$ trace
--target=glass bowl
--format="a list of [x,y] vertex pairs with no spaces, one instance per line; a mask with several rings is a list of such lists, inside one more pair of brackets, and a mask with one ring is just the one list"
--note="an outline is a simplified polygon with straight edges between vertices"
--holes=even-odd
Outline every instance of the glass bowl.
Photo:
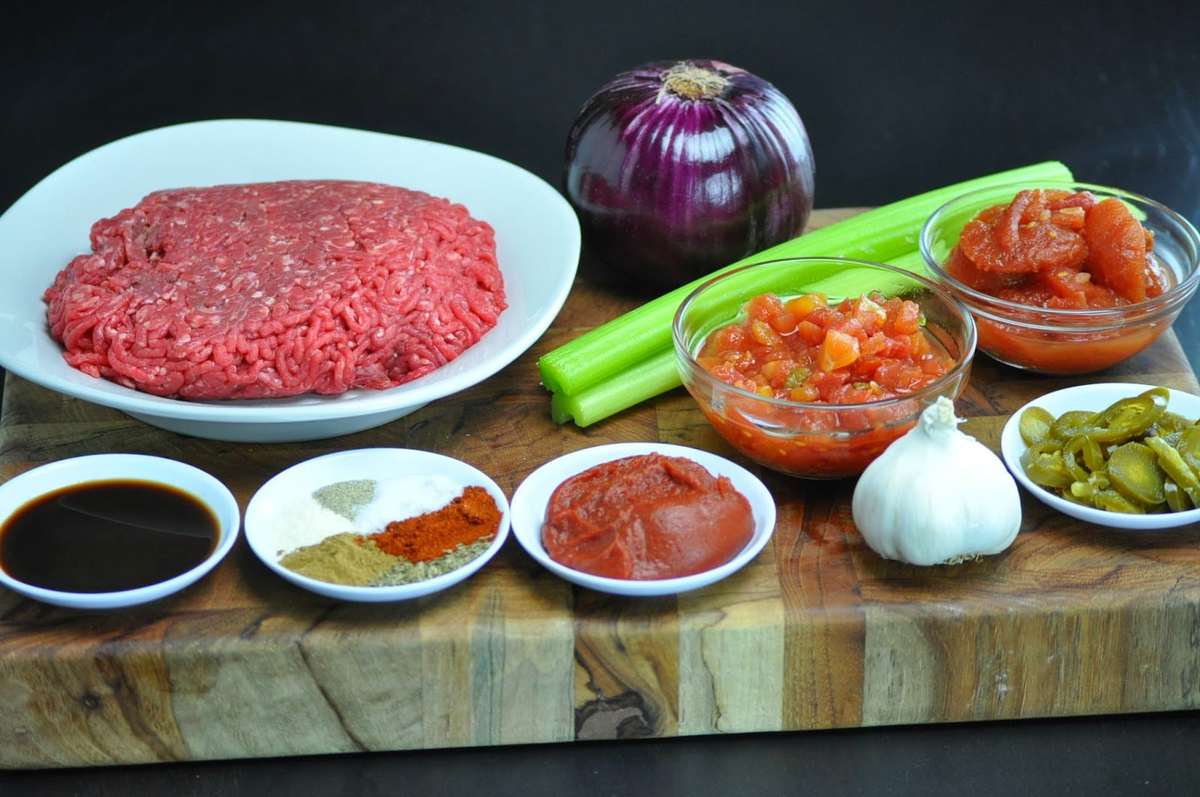
[[[976,328],[967,309],[946,290],[928,279],[896,267],[859,260],[814,257],[769,261],[729,271],[702,284],[681,303],[673,323],[673,339],[677,366],[683,383],[717,432],[742,454],[774,470],[805,478],[830,479],[856,475],[915,423],[921,411],[940,396],[956,398],[966,384],[976,343]],[[944,375],[920,390],[902,396],[859,404],[808,403],[765,397],[719,380],[695,359],[707,336],[716,329],[738,320],[748,299],[767,292],[786,298],[816,291],[825,294],[832,303],[870,291],[878,291],[886,297],[902,297],[916,302],[925,316],[925,332],[956,364]]]
[[[1021,369],[1050,374],[1077,374],[1102,370],[1131,357],[1153,343],[1169,327],[1200,284],[1200,234],[1186,218],[1155,201],[1122,190],[1076,182],[1044,181],[1001,185],[968,193],[948,202],[932,214],[920,232],[920,249],[929,271],[969,308],[978,326],[979,348],[995,360]],[[1118,197],[1154,236],[1153,256],[1175,284],[1158,296],[1139,303],[1114,308],[1073,310],[1035,307],[997,298],[972,288],[946,273],[942,266],[956,245],[963,227],[983,208],[1011,201],[1021,189],[1046,188],[1093,192],[1099,199]]]

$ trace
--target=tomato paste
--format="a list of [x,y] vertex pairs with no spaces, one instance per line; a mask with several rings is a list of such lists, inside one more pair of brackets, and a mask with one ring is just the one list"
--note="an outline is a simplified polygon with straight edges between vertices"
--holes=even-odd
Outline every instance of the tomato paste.
[[691,459],[650,454],[602,463],[564,481],[551,495],[542,532],[543,543],[550,558],[572,569],[603,577],[637,580],[674,578],[704,572],[732,560],[750,541],[755,527],[750,503],[725,476],[715,477]]

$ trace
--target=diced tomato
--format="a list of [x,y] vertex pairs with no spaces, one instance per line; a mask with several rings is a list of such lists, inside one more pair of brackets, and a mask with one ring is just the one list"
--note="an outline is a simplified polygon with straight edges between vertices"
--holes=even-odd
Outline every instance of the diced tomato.
[[785,305],[786,310],[791,313],[798,319],[806,319],[811,313],[819,308],[824,309],[827,305],[827,299],[823,294],[817,293],[803,295],[790,300]]
[[947,369],[944,362],[933,356],[927,356],[920,361],[921,368],[927,375],[936,376],[940,376],[946,373]]
[[862,380],[868,380],[873,378],[876,371],[886,360],[880,357],[866,357],[861,356],[851,367],[851,371],[855,378]]
[[[715,330],[696,357],[701,365],[723,381],[762,396],[809,402],[860,403],[913,391],[946,372],[953,363],[920,328],[920,307],[912,301],[875,295],[842,300],[834,307],[827,306],[825,297],[813,294],[782,301],[756,297],[747,303],[745,321]],[[890,384],[877,379],[880,373],[889,374]]]
[[825,306],[815,310],[807,316],[805,320],[809,321],[821,327],[830,327],[835,325],[841,321],[841,315],[836,309]]
[[851,314],[842,321],[834,326],[833,328],[845,334],[854,338],[860,342],[865,342],[868,336],[856,314]]
[[864,358],[869,358],[887,351],[890,341],[886,334],[882,332],[876,332],[868,338],[861,348],[861,353]]
[[770,318],[768,322],[775,331],[782,335],[788,335],[795,331],[798,321],[797,317],[793,314],[785,309],[781,309],[778,314]]
[[787,398],[792,401],[807,402],[813,402],[819,400],[820,396],[819,390],[813,385],[806,384],[789,390]]
[[888,332],[892,335],[905,335],[917,332],[920,327],[920,307],[912,302],[907,302],[901,306],[898,312],[889,321]]
[[715,344],[717,351],[737,351],[745,347],[746,334],[743,328],[738,325],[729,325],[718,330],[715,334]]
[[898,361],[890,361],[879,368],[876,373],[875,379],[881,386],[893,390],[907,390],[925,380],[926,374],[920,366]]
[[874,335],[887,320],[887,313],[880,304],[868,297],[864,297],[858,301],[854,311],[854,317],[866,336]]
[[754,318],[750,324],[750,336],[761,345],[767,347],[772,347],[780,345],[783,342],[780,336],[769,324],[758,318]]
[[816,345],[823,341],[825,333],[824,329],[816,323],[806,319],[797,326],[796,334],[806,343],[810,345]]
[[812,378],[812,383],[820,395],[820,401],[832,402],[837,390],[849,380],[849,374],[843,371],[835,371],[833,372],[819,372]]
[[822,371],[831,372],[850,365],[858,359],[860,354],[859,342],[857,338],[850,334],[834,329],[829,329],[826,334],[817,362]]
[[795,363],[790,359],[776,359],[764,363],[761,369],[761,374],[771,386],[778,388],[784,386],[795,367]]
[[908,355],[908,359],[919,359],[930,353],[930,346],[927,338],[923,333],[918,330],[908,336],[908,344],[909,342]]
[[745,307],[748,318],[768,321],[779,313],[783,308],[781,300],[773,294],[762,294],[751,299]]

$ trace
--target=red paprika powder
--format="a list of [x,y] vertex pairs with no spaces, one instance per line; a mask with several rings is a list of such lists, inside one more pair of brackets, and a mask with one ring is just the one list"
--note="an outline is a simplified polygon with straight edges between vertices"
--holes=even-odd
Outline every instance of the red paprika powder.
[[441,509],[410,518],[389,523],[382,532],[363,538],[372,540],[381,551],[414,562],[432,561],[453,550],[459,545],[468,545],[498,532],[501,513],[495,501],[485,488],[477,486],[467,486],[463,493]]

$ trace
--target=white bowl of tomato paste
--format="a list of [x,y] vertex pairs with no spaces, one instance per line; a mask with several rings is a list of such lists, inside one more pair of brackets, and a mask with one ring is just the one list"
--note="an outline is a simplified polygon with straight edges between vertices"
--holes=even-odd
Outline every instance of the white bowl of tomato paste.
[[769,542],[776,522],[775,502],[765,485],[747,469],[710,452],[663,443],[625,443],[591,447],[562,456],[533,471],[514,493],[510,508],[513,533],[524,549],[543,566],[568,581],[600,592],[637,597],[670,595],[706,587],[733,574],[753,560]]
[[[509,533],[509,507],[503,491],[488,475],[461,460],[419,449],[369,448],[336,452],[306,460],[279,473],[263,484],[250,500],[245,515],[246,540],[253,552],[265,566],[295,586],[338,601],[371,603],[395,602],[428,596],[459,584],[483,568],[502,549]],[[392,520],[401,521],[417,515],[429,517],[428,512],[459,492],[481,488],[490,496],[499,515],[498,525],[479,543],[487,548],[439,573],[403,581],[386,581],[376,584],[331,581],[293,570],[285,555],[289,550],[319,547],[322,538],[347,532],[367,537]],[[375,499],[350,515],[336,514],[327,528],[328,505],[314,512],[307,509],[317,493],[332,486],[369,482]]]

